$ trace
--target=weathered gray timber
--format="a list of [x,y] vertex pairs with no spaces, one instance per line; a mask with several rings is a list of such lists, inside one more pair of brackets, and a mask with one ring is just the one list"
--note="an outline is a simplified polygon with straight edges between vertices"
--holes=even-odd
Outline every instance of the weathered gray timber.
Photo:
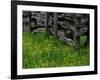
[[28,32],[30,31],[30,24],[29,21],[30,23],[29,15],[29,11],[23,11],[23,31]]
[[57,13],[54,13],[54,24],[53,28],[54,32],[54,37],[57,38],[58,36],[58,31],[57,18]]

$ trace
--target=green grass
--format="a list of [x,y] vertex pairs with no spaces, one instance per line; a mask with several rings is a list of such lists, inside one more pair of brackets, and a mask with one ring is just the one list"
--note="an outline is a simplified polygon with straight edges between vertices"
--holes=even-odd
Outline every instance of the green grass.
[[47,33],[46,32],[42,33],[38,33],[34,34],[28,32],[24,32],[23,35],[23,68],[37,68],[52,67],[58,67],[73,66],[82,66],[89,65],[89,48],[87,47],[79,48],[81,49],[77,50],[73,47],[69,46],[63,42],[57,39],[52,38],[52,36],[51,36]]

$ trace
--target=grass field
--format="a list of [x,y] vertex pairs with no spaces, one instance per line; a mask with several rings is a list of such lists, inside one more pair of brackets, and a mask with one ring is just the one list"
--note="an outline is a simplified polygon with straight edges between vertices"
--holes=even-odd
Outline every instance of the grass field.
[[24,32],[23,35],[23,68],[37,68],[52,67],[58,67],[73,66],[82,66],[89,65],[89,48],[87,47],[79,48],[81,49],[77,50],[73,47],[69,46],[63,42],[59,40],[52,38],[53,37],[48,34],[49,33],[44,32],[46,33],[39,33],[33,34],[28,32]]

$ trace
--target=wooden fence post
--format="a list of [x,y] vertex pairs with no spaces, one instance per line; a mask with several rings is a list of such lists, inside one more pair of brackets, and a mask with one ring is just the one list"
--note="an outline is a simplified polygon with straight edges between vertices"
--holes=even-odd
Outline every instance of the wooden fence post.
[[31,12],[30,10],[28,14],[29,18],[29,28],[31,32]]
[[77,49],[80,48],[80,26],[81,28],[80,22],[81,18],[79,17],[78,16],[76,23],[76,47]]
[[46,12],[45,15],[46,20],[45,24],[45,28],[47,32],[48,30],[48,21],[47,17],[48,19],[47,15],[48,17],[48,12]]
[[54,16],[54,37],[57,38],[58,36],[58,32],[57,19],[57,13],[55,11]]

